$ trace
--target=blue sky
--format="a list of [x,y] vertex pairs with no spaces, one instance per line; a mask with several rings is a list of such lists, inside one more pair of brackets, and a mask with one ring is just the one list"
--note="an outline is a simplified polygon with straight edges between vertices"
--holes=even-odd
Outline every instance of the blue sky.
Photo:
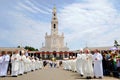
[[120,41],[120,35],[119,37],[120,29],[120,0],[0,0],[0,47],[16,47],[19,45],[24,46],[29,45],[27,46],[32,46],[39,49],[42,45],[41,44],[46,41],[44,41],[45,33],[47,32],[50,34],[51,25],[52,9],[55,4],[57,9],[57,14],[59,22],[59,34],[63,34],[61,33],[64,32],[65,38],[65,43],[67,42],[70,49],[70,50],[74,50],[82,48],[86,46],[91,47],[112,46],[114,42],[116,39],[119,43]]

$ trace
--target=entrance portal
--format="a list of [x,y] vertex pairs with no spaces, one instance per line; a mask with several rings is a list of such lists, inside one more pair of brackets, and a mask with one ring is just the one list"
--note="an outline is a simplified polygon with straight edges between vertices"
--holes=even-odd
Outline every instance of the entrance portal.
[[56,51],[54,51],[53,54],[54,57],[56,57]]

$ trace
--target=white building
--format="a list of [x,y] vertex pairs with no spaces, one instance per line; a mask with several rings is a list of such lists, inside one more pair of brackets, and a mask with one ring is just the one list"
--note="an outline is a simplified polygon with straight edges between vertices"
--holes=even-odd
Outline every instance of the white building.
[[59,35],[58,31],[59,33],[58,26],[58,21],[56,8],[54,6],[52,14],[51,27],[51,33],[49,36],[46,32],[45,37],[45,46],[42,45],[42,48],[40,48],[40,51],[47,51],[51,52],[56,51],[56,52],[65,51],[69,51],[69,48],[67,48],[67,44],[65,47],[64,42],[64,36],[63,32],[62,35]]
[[16,50],[20,51],[24,50],[22,51],[27,51],[22,47],[18,48],[14,47],[0,47],[0,53],[8,52],[6,53],[11,54],[15,53]]

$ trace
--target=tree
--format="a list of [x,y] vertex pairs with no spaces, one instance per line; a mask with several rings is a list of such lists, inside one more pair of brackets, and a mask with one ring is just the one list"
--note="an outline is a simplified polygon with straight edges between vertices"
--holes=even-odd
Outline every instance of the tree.
[[35,50],[38,51],[38,49]]
[[20,46],[16,47],[19,48],[20,48]]
[[114,40],[114,45],[115,47],[120,46],[120,45],[119,45],[117,40]]
[[29,46],[25,46],[24,49],[26,49],[30,51],[38,51],[38,49],[36,49],[33,47]]

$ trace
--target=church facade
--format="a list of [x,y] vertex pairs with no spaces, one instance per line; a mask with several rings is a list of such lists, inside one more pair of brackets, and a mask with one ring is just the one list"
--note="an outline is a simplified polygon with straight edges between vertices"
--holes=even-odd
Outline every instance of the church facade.
[[40,51],[44,51],[55,52],[65,51],[69,51],[69,47],[68,49],[67,45],[64,45],[64,34],[63,33],[60,35],[59,36],[58,23],[57,12],[55,7],[54,6],[52,14],[51,27],[51,33],[49,36],[47,32],[45,35],[45,43],[44,47],[43,44],[41,49],[40,47]]

